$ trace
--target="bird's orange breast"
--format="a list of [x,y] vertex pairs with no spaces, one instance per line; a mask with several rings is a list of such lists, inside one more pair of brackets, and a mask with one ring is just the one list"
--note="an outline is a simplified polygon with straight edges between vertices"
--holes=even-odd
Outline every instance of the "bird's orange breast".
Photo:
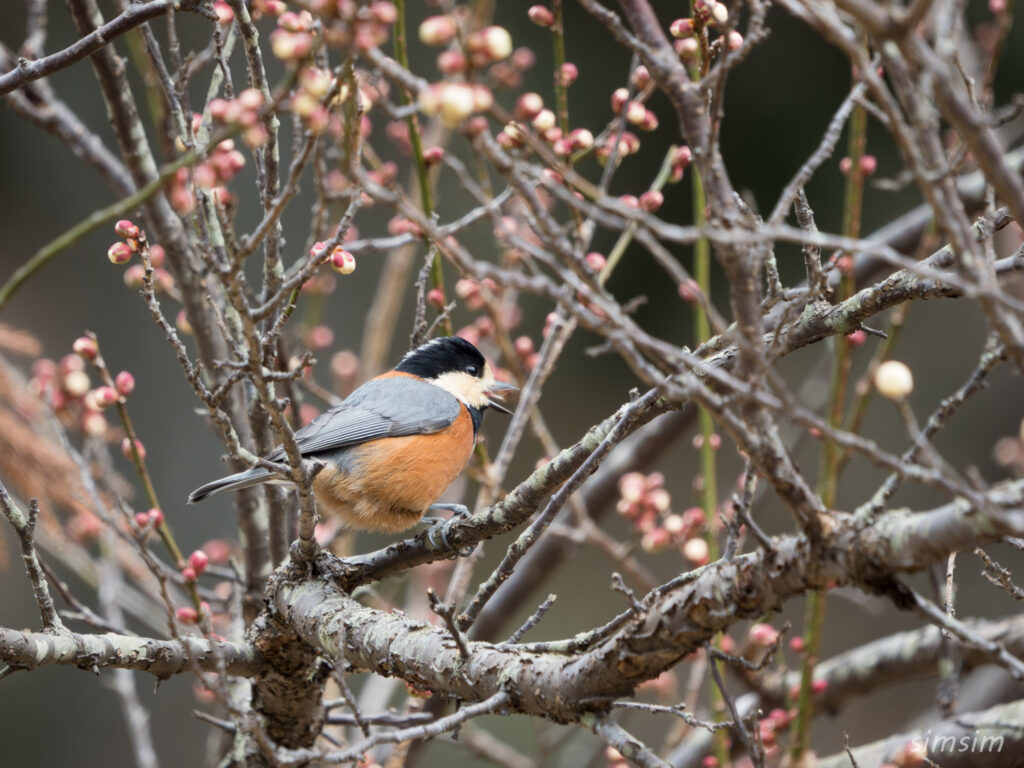
[[351,473],[329,465],[321,471],[314,482],[314,490],[318,503],[326,512],[338,514],[352,527],[371,530],[398,531],[414,525],[430,505],[436,501],[460,473],[471,455],[474,443],[472,420],[467,409],[463,405],[458,416],[451,426],[437,433],[377,439],[352,448],[355,459]]

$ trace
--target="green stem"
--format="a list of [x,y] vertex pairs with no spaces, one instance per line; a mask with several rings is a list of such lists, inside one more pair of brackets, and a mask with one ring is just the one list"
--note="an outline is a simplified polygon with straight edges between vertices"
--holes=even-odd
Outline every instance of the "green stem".
[[[421,205],[425,215],[428,219],[433,215],[434,205],[428,169],[423,154],[423,143],[420,127],[415,112],[411,112],[406,119],[421,199]],[[395,0],[397,16],[393,34],[396,60],[405,70],[409,70],[405,0]],[[430,279],[431,287],[444,291],[444,279],[442,259],[439,251],[435,253],[431,264]],[[443,335],[452,335],[453,331],[450,319],[446,319],[443,323],[442,331]],[[411,104],[411,98],[404,88],[399,90],[401,100],[404,105]]]
[[553,50],[555,67],[554,78],[554,87],[556,98],[559,126],[564,136],[569,133],[569,119],[567,89],[560,81],[561,70],[566,61],[563,15],[563,5],[562,0],[554,0],[552,5],[555,21],[552,27],[553,37]]
[[[805,648],[797,706],[798,712],[794,726],[791,752],[796,764],[809,748],[811,722],[813,715],[813,685],[814,671],[819,659],[826,604],[825,592],[816,591],[807,596],[804,641]],[[846,185],[843,218],[843,233],[849,237],[858,237],[862,219],[864,177],[860,165],[866,144],[867,111],[858,105],[851,114],[848,150],[850,168]],[[834,343],[834,355],[828,416],[829,425],[838,429],[843,425],[852,360],[851,349],[844,339],[836,339]],[[842,464],[842,450],[829,440],[824,446],[818,491],[826,508],[834,508],[836,502],[838,481]],[[836,298],[840,302],[853,293],[855,288],[851,269],[841,279]]]
[[80,240],[95,229],[113,220],[126,215],[160,190],[167,181],[181,168],[192,164],[205,154],[208,146],[212,146],[237,133],[240,129],[233,129],[215,136],[209,144],[190,150],[172,162],[164,166],[156,178],[131,195],[93,213],[42,247],[8,279],[0,289],[0,311],[4,307],[25,281],[62,251]]
[[[708,558],[711,563],[718,559],[718,545],[714,523],[717,510],[717,477],[716,456],[711,439],[714,432],[714,422],[710,412],[704,408],[699,408],[699,421],[702,438],[701,452],[701,475],[702,479],[701,506],[706,518],[705,537],[708,548]],[[711,258],[709,241],[704,237],[695,242],[693,275],[701,293],[706,297],[710,297],[710,276]],[[698,229],[705,224],[706,197],[702,179],[694,166],[691,177],[693,216],[694,224]],[[698,302],[694,305],[696,343],[700,344],[710,338],[710,323],[702,303]],[[713,749],[719,765],[730,765],[727,731],[719,730],[714,733]],[[724,717],[724,701],[721,691],[713,685],[710,689],[712,713],[716,723]],[[713,641],[714,648],[721,648],[721,636],[717,635]]]
[[[598,277],[598,283],[604,285],[622,257],[636,232],[637,226],[636,222],[630,221],[620,235],[612,249],[609,253],[604,266]],[[650,188],[653,191],[660,191],[670,178],[672,171],[672,161],[677,147],[671,145]]]

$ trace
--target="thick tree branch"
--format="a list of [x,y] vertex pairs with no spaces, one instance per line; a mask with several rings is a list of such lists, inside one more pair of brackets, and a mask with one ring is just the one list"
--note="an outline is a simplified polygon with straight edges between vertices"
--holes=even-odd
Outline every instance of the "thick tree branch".
[[189,636],[179,642],[117,634],[37,633],[0,628],[0,663],[27,670],[50,664],[76,666],[84,670],[97,671],[110,668],[129,669],[148,672],[161,679],[186,672],[196,667],[205,671],[218,671],[217,657],[222,658],[228,673],[251,677],[264,667],[264,660],[254,648],[248,645],[218,641],[215,654],[206,640]]

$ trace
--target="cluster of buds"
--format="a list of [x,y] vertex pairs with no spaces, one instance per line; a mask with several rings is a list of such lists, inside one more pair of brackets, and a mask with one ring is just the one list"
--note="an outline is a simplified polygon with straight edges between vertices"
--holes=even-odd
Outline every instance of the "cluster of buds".
[[641,534],[641,548],[648,552],[656,552],[676,546],[688,560],[697,565],[704,565],[708,560],[708,545],[700,535],[705,523],[705,515],[702,509],[693,507],[680,514],[670,512],[671,498],[664,486],[664,477],[661,473],[643,474],[636,471],[622,475],[619,481],[620,500],[617,504],[617,511],[631,523],[636,531]]
[[158,508],[152,508],[148,510],[135,513],[133,517],[134,523],[140,530],[144,532],[158,528],[164,523],[164,513]]
[[[307,130],[316,135],[321,134],[328,126],[330,119],[330,112],[322,103],[332,87],[334,79],[329,70],[315,67],[303,67],[299,74],[299,87],[290,100],[290,110],[300,118]],[[347,85],[340,95],[341,99],[347,98]]]
[[675,148],[671,161],[671,171],[669,181],[676,183],[682,180],[685,170],[692,164],[693,157],[691,149],[686,144]]
[[[263,93],[257,89],[251,88],[243,91],[234,99],[212,99],[207,106],[210,117],[217,125],[243,128],[242,137],[246,144],[251,147],[261,146],[266,142],[267,132],[260,120],[260,110],[265,106],[265,98]],[[203,116],[194,113],[192,124],[193,134],[199,133]]]
[[532,92],[520,94],[513,109],[516,121],[506,125],[496,138],[499,144],[507,149],[518,148],[525,145],[524,124],[529,123],[539,136],[543,140],[551,145],[556,154],[563,157],[570,156],[573,152],[588,150],[594,145],[594,137],[591,131],[585,128],[577,128],[564,135],[557,123],[556,115],[552,110],[545,107],[543,99],[539,94]]
[[[877,159],[874,155],[864,154],[859,159],[858,165],[862,176],[866,177],[874,174],[877,169]],[[847,156],[842,158],[839,163],[840,172],[844,175],[849,175],[852,168],[852,162],[851,158]]]
[[486,279],[482,282],[478,282],[468,278],[462,278],[457,281],[455,287],[455,294],[463,303],[465,307],[471,311],[478,311],[484,307],[485,301],[482,291],[482,286],[493,293],[497,288],[496,284],[490,279]]
[[629,123],[644,131],[654,131],[658,126],[658,120],[655,114],[646,107],[640,100],[630,99],[630,91],[626,88],[618,88],[613,93],[611,99],[612,112],[616,115],[624,114]]
[[145,240],[145,234],[132,221],[125,219],[118,221],[115,225],[115,232],[123,239],[116,242],[108,249],[107,255],[111,263],[118,265],[124,264],[131,260],[133,256],[141,250],[142,244]]
[[108,425],[93,389],[89,375],[85,369],[85,359],[94,359],[97,352],[95,340],[89,337],[82,337],[75,344],[76,353],[65,355],[58,363],[45,358],[34,361],[29,387],[32,391],[47,399],[61,423],[69,427],[77,427],[89,436],[102,436],[106,434]]
[[472,115],[490,110],[494,100],[493,92],[487,86],[480,84],[456,83],[443,82],[430,85],[419,94],[419,106],[425,115],[439,117],[445,126],[452,128],[457,126]]
[[356,261],[354,255],[345,249],[340,245],[334,247],[328,255],[327,250],[327,245],[322,242],[316,242],[312,247],[310,253],[313,258],[320,259],[325,263],[329,263],[333,270],[340,274],[347,275],[353,273],[356,268]]
[[[680,59],[686,62],[694,61],[700,53],[700,42],[697,36],[699,28],[721,29],[727,26],[729,21],[729,13],[727,4],[713,0],[696,0],[693,7],[694,18],[678,18],[671,23],[669,29],[671,35],[676,39],[675,50]],[[712,45],[712,55],[724,46],[730,51],[739,50],[743,44],[743,35],[731,29],[724,37],[719,37]]]
[[638,153],[640,146],[640,140],[635,134],[629,131],[623,131],[617,136],[618,140],[617,153],[615,144],[616,136],[615,132],[610,132],[605,140],[596,150],[597,159],[602,165],[606,164],[613,154],[616,154],[617,162],[630,155]]
[[270,35],[271,49],[275,57],[283,61],[303,60],[309,57],[313,51],[314,41],[313,31],[314,21],[312,15],[307,11],[296,12],[286,11],[279,16],[277,21],[278,26]]
[[364,5],[353,0],[314,0],[307,5],[323,21],[323,37],[328,45],[346,48],[354,47],[362,51],[381,46],[391,38],[391,30],[398,18],[397,8],[388,0],[375,0]]
[[[127,263],[137,253],[141,252],[146,235],[130,220],[120,220],[115,225],[115,232],[125,239],[113,244],[108,250],[108,258],[112,263],[120,265]],[[162,292],[171,292],[175,286],[173,276],[163,267],[165,260],[165,252],[162,246],[155,244],[147,247],[149,261],[153,269],[153,282],[155,290]],[[142,264],[136,263],[127,267],[123,277],[125,284],[131,288],[141,288],[146,270]]]
[[198,578],[208,567],[210,559],[206,552],[202,549],[198,549],[191,553],[188,558],[186,565],[181,570],[182,579],[187,583],[194,583]]
[[765,757],[769,759],[776,759],[781,754],[782,748],[778,741],[778,735],[787,731],[796,717],[796,709],[787,710],[779,708],[774,708],[763,718],[757,721],[758,734],[765,751]]
[[[817,678],[812,681],[811,688],[811,694],[814,696],[819,696],[827,690],[828,684],[825,679]],[[795,702],[799,699],[800,691],[800,684],[796,683],[788,690],[788,697],[791,702]]]
[[507,59],[513,52],[513,41],[508,31],[504,27],[492,25],[478,30],[470,34],[465,40],[465,48],[469,56],[470,64],[475,68],[483,67]]
[[198,610],[191,606],[183,606],[178,608],[175,613],[177,620],[184,625],[197,625],[202,617],[209,619],[211,615],[211,610],[208,602],[202,601]]
[[[464,47],[469,60],[461,53],[455,51],[445,52],[450,54],[437,62],[440,69],[447,73],[464,72],[467,67],[480,68],[508,59],[513,53],[513,43],[510,33],[503,27],[493,25],[476,30],[466,37]],[[449,15],[430,16],[422,22],[418,29],[419,38],[426,46],[447,46],[455,40],[459,31],[458,23],[455,18]]]
[[245,165],[245,156],[235,148],[234,140],[226,139],[218,144],[204,161],[196,165],[193,171],[193,176],[196,184],[200,187],[211,192],[214,200],[222,205],[232,203],[235,198],[226,186]]

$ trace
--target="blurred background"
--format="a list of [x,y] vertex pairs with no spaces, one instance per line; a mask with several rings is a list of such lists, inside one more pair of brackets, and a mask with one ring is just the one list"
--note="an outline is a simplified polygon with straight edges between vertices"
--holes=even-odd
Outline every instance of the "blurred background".
[[[237,539],[228,497],[186,509],[184,499],[195,486],[223,474],[222,447],[204,421],[171,350],[138,296],[106,258],[113,227],[102,227],[64,252],[30,280],[0,316],[0,321],[39,336],[46,356],[56,359],[86,330],[97,332],[111,370],[131,370],[138,384],[129,406],[169,521],[187,552],[214,537]],[[729,78],[722,136],[723,154],[736,187],[763,213],[771,209],[781,188],[812,151],[850,84],[845,60],[782,11],[769,12],[770,37]],[[14,768],[73,765],[83,768],[131,765],[124,724],[103,676],[50,666],[0,680],[0,764]],[[45,243],[115,197],[105,183],[53,138],[42,134],[6,108],[0,114],[0,281]],[[940,300],[913,306],[894,355],[915,371],[914,409],[921,420],[974,369],[985,335],[984,319],[972,302]],[[559,444],[568,445],[618,406],[637,382],[615,356],[585,354],[597,339],[577,332],[540,402]],[[990,482],[1006,476],[992,456],[996,441],[1016,434],[1024,412],[1021,382],[1005,365],[994,374],[989,391],[971,401],[936,442],[943,455],[957,468],[975,467]],[[571,124],[598,131],[610,117],[609,95],[626,82],[630,57],[572,2],[566,10],[568,58],[579,66],[580,78],[569,90]],[[612,566],[602,554],[584,548],[507,627],[511,632],[550,591],[561,599],[530,636],[536,640],[560,638],[597,625],[620,610],[618,595],[596,596],[594,585],[607,584]],[[840,750],[844,730],[855,744],[879,738],[933,706],[935,680],[903,685],[852,705],[837,719],[821,718],[815,724],[814,745],[821,755]],[[200,765],[209,727],[189,715],[197,703],[190,674],[161,683],[139,675],[140,695],[153,716],[155,740],[164,765]],[[693,341],[692,311],[642,251],[634,245],[609,285],[619,298],[647,297],[636,318],[655,333],[682,344]],[[356,273],[342,278],[325,305],[323,321],[334,330],[334,344],[318,356],[317,380],[328,383],[327,361],[336,350],[358,350],[383,257],[361,257]],[[845,590],[829,601],[823,656],[919,623],[878,599]],[[617,173],[612,192],[640,194],[655,175],[668,145],[680,141],[665,99],[657,94],[648,105],[661,117],[661,127]],[[517,46],[533,49],[538,59],[522,87],[551,98],[551,36],[527,22],[526,3],[495,3],[495,22],[509,29]],[[82,61],[49,79],[57,93],[111,148],[115,145],[91,68]],[[10,530],[0,526],[7,559],[0,577],[0,626],[36,628],[39,620]],[[828,348],[822,343],[783,359],[778,369],[810,406],[825,403]],[[983,583],[976,558],[961,557],[960,614],[993,618],[1016,610],[1009,597]],[[677,510],[692,506],[699,455],[685,433],[659,462]],[[806,189],[821,231],[839,230],[844,179],[838,168],[839,151]],[[862,231],[867,234],[920,202],[916,190],[884,191],[868,186]],[[856,457],[841,480],[838,507],[849,510],[868,498],[884,475]],[[891,403],[873,402],[863,432],[891,450],[901,451],[907,443]],[[996,104],[1006,103],[1024,81],[1020,25],[1011,34],[996,82]],[[312,199],[306,191],[290,207],[283,220],[288,261],[304,255]],[[876,179],[895,176],[902,167],[884,130],[872,122],[866,150],[878,158]],[[251,162],[233,187],[240,197],[239,227],[245,231],[258,220]],[[683,223],[692,221],[689,181],[668,187],[661,217]],[[517,717],[481,721],[524,748],[538,737],[537,724]],[[17,50],[24,30],[23,8],[12,2],[0,9],[0,41]],[[439,186],[440,219],[447,222],[473,207],[467,196],[452,182]],[[761,498],[754,515],[770,533],[791,530],[791,518],[772,497]],[[52,2],[47,51],[55,51],[75,39],[64,6]],[[727,440],[720,452],[719,497],[727,498],[743,466]],[[520,331],[538,342],[551,306],[527,297]],[[477,763],[444,738],[431,745],[421,765]],[[588,734],[576,734],[550,764],[575,766],[596,747]],[[808,477],[816,478],[819,444],[792,434],[791,443]],[[543,453],[527,438],[508,477],[511,485],[526,476]],[[355,222],[362,236],[384,234],[391,211],[362,211]],[[777,253],[784,284],[800,282],[804,270],[796,247]],[[922,509],[945,501],[925,488],[902,490],[893,503]],[[410,284],[391,357],[404,353],[412,322],[413,292]],[[435,80],[434,54],[411,36],[412,69]],[[488,225],[480,225],[462,241],[479,257],[496,248]],[[389,151],[379,115],[370,142],[406,174],[410,161]],[[677,553],[663,553],[650,562],[667,579],[688,566]],[[186,44],[207,34],[206,21],[183,13],[178,20]],[[984,2],[970,2],[968,27],[974,31],[991,20]],[[803,603],[793,600],[773,623],[788,619],[801,630]],[[481,575],[499,558],[509,538],[488,543]],[[496,447],[505,422],[491,415],[485,429],[488,442]],[[1001,256],[1017,247],[1020,230],[1011,225],[1000,244]],[[627,523],[608,514],[605,524],[615,536],[631,536]],[[713,273],[719,311],[728,314],[723,278]],[[410,30],[430,11],[420,3],[410,3]],[[870,357],[875,338],[857,351],[855,376]],[[387,540],[361,535],[356,548],[365,552]],[[991,555],[1013,569],[1015,554],[994,547]],[[655,2],[668,24],[680,4]],[[607,253],[614,237],[599,233],[593,249]],[[472,314],[456,309],[455,327],[472,322]],[[69,581],[80,598],[91,598],[86,586]],[[115,461],[128,478],[131,469],[115,449]],[[464,139],[454,137],[453,152],[465,154]],[[504,92],[498,98],[509,108],[515,95]],[[916,584],[930,594],[926,575]],[[592,160],[582,171],[596,178]]]

